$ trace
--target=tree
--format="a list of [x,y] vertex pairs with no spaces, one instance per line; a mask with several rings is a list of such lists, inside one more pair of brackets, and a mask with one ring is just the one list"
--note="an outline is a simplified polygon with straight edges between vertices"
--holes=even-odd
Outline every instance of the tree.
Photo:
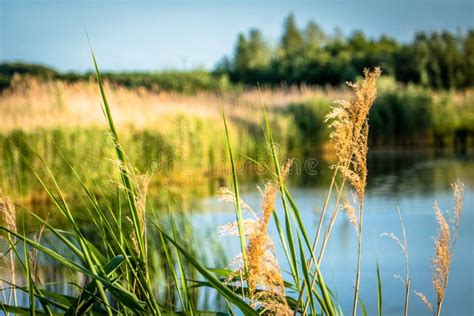
[[463,64],[464,76],[463,86],[465,87],[474,86],[474,29],[470,30],[464,39],[463,44],[464,66]]
[[241,80],[254,83],[263,79],[265,71],[269,66],[271,59],[270,50],[263,37],[260,31],[256,29],[252,29],[249,34],[249,38],[247,39],[244,34],[239,34],[234,56],[234,67],[235,77]]
[[320,48],[325,44],[326,36],[318,24],[313,21],[310,21],[307,25],[304,32],[304,37],[306,49],[312,51],[316,50]]
[[353,81],[364,68],[381,66],[385,75],[393,75],[399,82],[419,84],[429,87],[447,89],[474,86],[474,30],[470,30],[467,34],[446,32],[416,33],[412,43],[400,43],[385,35],[378,38],[369,38],[361,31],[357,31],[346,37],[338,28],[332,35],[326,35],[314,21],[310,21],[303,30],[298,29],[294,14],[289,14],[284,21],[282,34],[277,49],[273,50],[266,42],[261,32],[255,29],[251,30],[248,35],[239,34],[233,58],[221,61],[218,70],[229,75],[231,80],[254,84],[258,82],[273,84],[299,84],[303,83],[323,85],[339,85],[346,81]]
[[289,14],[284,23],[284,28],[280,46],[284,57],[292,56],[299,51],[302,46],[304,42],[303,35],[298,29],[296,24],[295,17],[293,13]]
[[271,58],[270,50],[265,41],[260,31],[256,29],[252,29],[250,32],[250,38],[248,44],[248,48],[250,52],[251,58],[249,65],[249,69],[256,70],[261,70],[268,66],[270,62]]

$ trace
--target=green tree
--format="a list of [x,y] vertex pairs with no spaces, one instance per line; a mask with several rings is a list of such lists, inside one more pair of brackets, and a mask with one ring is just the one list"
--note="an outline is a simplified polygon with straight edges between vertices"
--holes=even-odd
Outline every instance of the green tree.
[[254,82],[264,79],[264,75],[271,61],[271,55],[270,50],[260,31],[256,29],[252,29],[249,33],[249,38],[247,39],[244,34],[239,34],[234,56],[234,71],[237,78],[246,82]]
[[306,49],[312,52],[319,49],[320,48],[325,44],[326,36],[325,34],[318,24],[313,21],[310,21],[307,25],[304,31],[304,38]]
[[296,23],[294,13],[289,14],[284,23],[284,28],[280,46],[282,51],[283,56],[288,57],[292,56],[300,51],[304,43],[303,35],[298,28]]
[[463,46],[463,58],[464,62],[463,66],[464,74],[464,79],[463,86],[467,87],[474,86],[474,29],[469,31],[464,39]]

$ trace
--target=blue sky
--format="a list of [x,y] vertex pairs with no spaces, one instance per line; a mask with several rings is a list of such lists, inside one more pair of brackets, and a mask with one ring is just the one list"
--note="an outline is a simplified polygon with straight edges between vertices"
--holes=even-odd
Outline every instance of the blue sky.
[[251,1],[156,1],[68,0],[17,1],[0,0],[0,60],[5,61],[26,61],[47,64],[62,70],[91,70],[91,60],[85,30],[88,32],[102,68],[108,70],[154,70],[174,68],[185,69],[200,67],[211,68],[222,56],[231,54],[238,33],[256,27],[262,30],[268,41],[275,43],[279,38],[284,17],[290,12],[294,12],[301,27],[313,18],[326,32],[332,32],[337,25],[346,35],[355,30],[361,30],[370,36],[389,35],[403,41],[409,41],[417,30],[465,30],[474,27],[474,0],[382,0],[270,1],[255,0]]

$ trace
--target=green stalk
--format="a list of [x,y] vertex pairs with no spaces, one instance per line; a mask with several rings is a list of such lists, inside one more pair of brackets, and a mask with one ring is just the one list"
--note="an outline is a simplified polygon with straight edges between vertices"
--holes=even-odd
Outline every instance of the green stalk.
[[377,284],[377,300],[378,316],[382,316],[383,312],[383,308],[382,289],[382,285],[380,269],[379,262],[377,258],[376,264]]
[[145,227],[141,227],[140,216],[136,202],[134,190],[131,179],[126,167],[126,156],[121,146],[116,128],[112,116],[109,104],[106,95],[102,78],[96,60],[95,55],[91,48],[91,52],[93,60],[100,92],[102,99],[102,109],[112,135],[113,143],[114,141],[116,155],[120,163],[120,175],[126,191],[127,201],[130,208],[130,213],[133,225],[133,227],[138,243],[140,250],[140,255],[146,263],[146,246],[143,233]]
[[232,179],[235,198],[235,205],[236,217],[238,228],[243,261],[244,263],[244,270],[245,278],[248,274],[248,260],[246,250],[246,239],[244,230],[243,225],[243,219],[241,206],[240,201],[238,182],[236,171],[235,163],[231,145],[227,122],[226,119],[223,108],[222,109],[222,114],[225,130],[228,150],[231,166]]

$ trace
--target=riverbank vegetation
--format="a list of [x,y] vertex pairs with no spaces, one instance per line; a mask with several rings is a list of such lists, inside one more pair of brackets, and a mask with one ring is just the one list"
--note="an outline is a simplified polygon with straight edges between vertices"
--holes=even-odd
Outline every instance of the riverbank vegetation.
[[[320,88],[304,86],[299,87],[246,89],[240,91],[202,92],[191,95],[175,92],[152,92],[145,89],[130,89],[105,81],[110,101],[114,104],[113,115],[131,162],[141,172],[153,172],[160,175],[153,182],[181,184],[194,183],[210,178],[219,181],[229,171],[224,138],[221,131],[220,106],[224,107],[228,117],[229,131],[239,152],[258,161],[268,161],[268,149],[265,145],[265,136],[260,123],[264,119],[261,104],[265,104],[270,124],[277,140],[280,156],[300,158],[314,157],[320,160],[334,152],[325,119],[335,100],[349,97],[350,91],[346,88]],[[29,167],[40,168],[41,162],[31,152],[30,147],[50,165],[53,170],[66,174],[71,173],[60,154],[66,156],[72,165],[80,165],[92,181],[100,182],[109,177],[114,167],[113,162],[102,163],[104,158],[114,159],[107,131],[103,128],[100,112],[96,111],[97,95],[95,82],[81,82],[45,81],[28,77],[17,77],[10,88],[2,92],[0,99],[0,114],[2,118],[0,129],[0,179],[11,195],[28,201],[34,198],[43,199]],[[402,149],[435,148],[446,150],[469,151],[474,147],[474,90],[437,91],[412,85],[405,86],[388,77],[382,77],[378,84],[378,96],[369,115],[372,132],[369,137],[369,146],[373,149]],[[253,174],[258,166],[238,159],[239,169],[245,169],[245,174]]]

